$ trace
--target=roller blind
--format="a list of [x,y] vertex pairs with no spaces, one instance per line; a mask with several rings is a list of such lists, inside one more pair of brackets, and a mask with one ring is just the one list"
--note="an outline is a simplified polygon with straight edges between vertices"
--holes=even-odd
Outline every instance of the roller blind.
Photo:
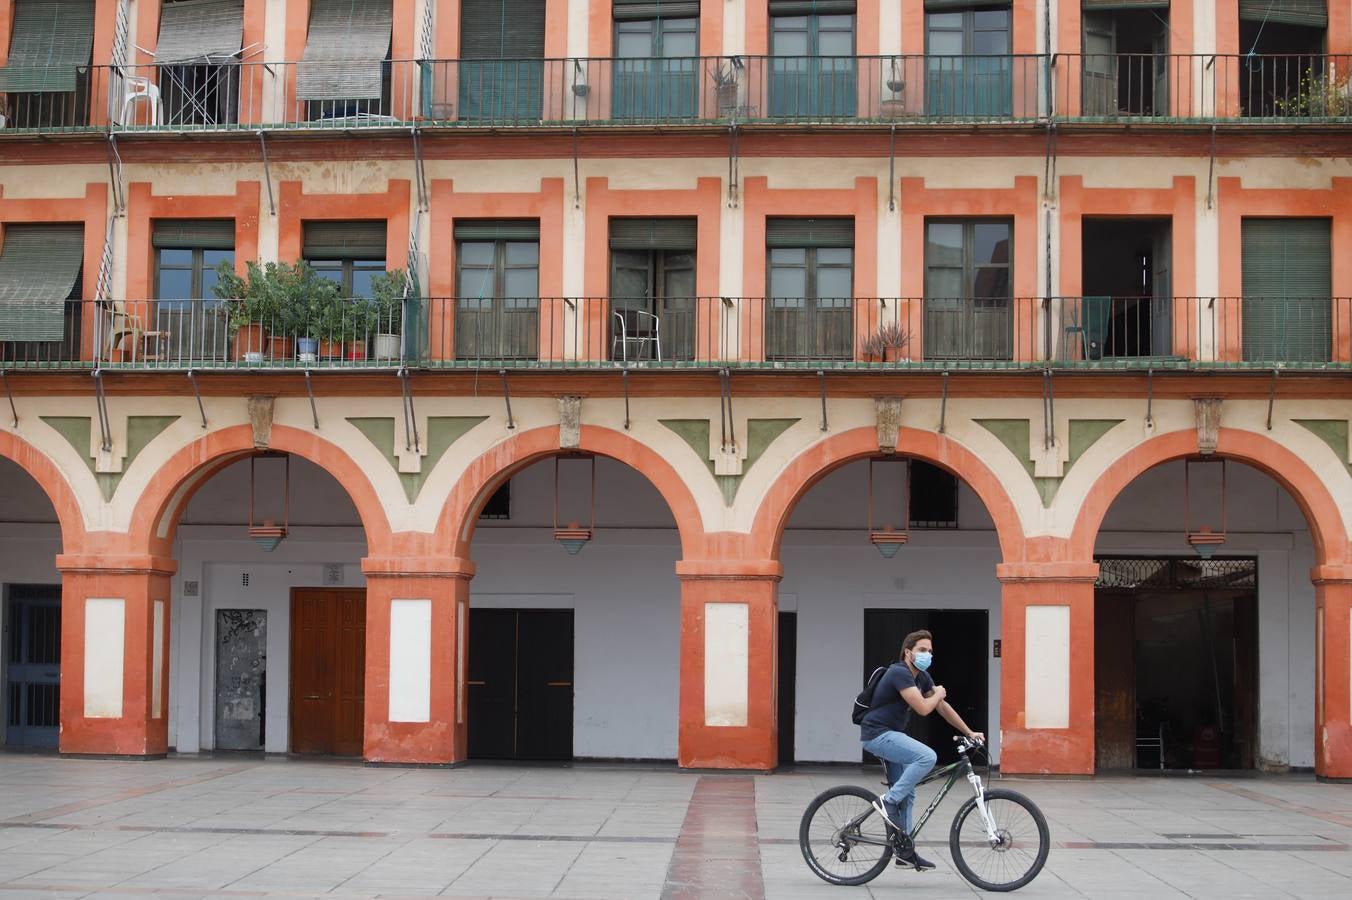
[[666,218],[638,219],[620,218],[610,220],[610,248],[624,250],[695,250],[697,241],[697,220],[693,218]]
[[152,244],[155,248],[202,249],[230,250],[234,248],[235,232],[235,223],[233,219],[208,220],[162,219],[154,222],[152,234]]
[[766,247],[773,248],[824,247],[831,248],[852,248],[854,244],[854,222],[852,218],[806,219],[782,219],[767,219],[766,232]]
[[817,14],[854,14],[856,10],[856,0],[806,0],[770,0],[768,8],[769,16],[789,16]]
[[925,0],[924,7],[927,11],[962,10],[977,8],[1007,8],[1011,7],[1011,2],[996,2],[977,0]]
[[239,54],[242,46],[243,20],[243,0],[180,0],[162,6],[159,36],[155,52],[155,61],[165,64],[196,62],[224,62],[232,60]]
[[332,259],[356,259],[377,260],[386,259],[386,223],[383,219],[362,221],[306,221],[303,226],[303,257],[309,260]]
[[458,241],[539,241],[539,220],[457,220],[454,226],[454,238]]
[[1326,0],[1239,0],[1239,16],[1240,20],[1258,21],[1323,28],[1327,28],[1328,20]]
[[461,10],[460,59],[542,59],[544,52],[545,14],[545,0],[463,0]]
[[83,259],[84,227],[78,224],[46,225],[16,224],[3,227],[3,244],[0,248],[0,340],[47,341],[62,340],[64,333],[64,305],[80,276]]
[[375,100],[381,98],[383,65],[390,47],[392,28],[392,0],[311,0],[311,12],[306,47],[296,75],[296,98],[302,100]]
[[94,0],[17,0],[14,4],[9,56],[6,65],[0,69],[0,90],[14,93],[35,92],[74,92],[77,84],[77,67],[90,65],[94,30]]
[[700,13],[700,0],[612,0],[612,18],[617,21],[632,20],[690,18],[698,17]]
[[1169,9],[1169,0],[1082,0],[1082,10],[1106,10],[1141,9]]
[[1331,221],[1327,219],[1277,219],[1245,218],[1242,223],[1241,269],[1244,298],[1242,316],[1245,360],[1297,361],[1327,360],[1331,345]]

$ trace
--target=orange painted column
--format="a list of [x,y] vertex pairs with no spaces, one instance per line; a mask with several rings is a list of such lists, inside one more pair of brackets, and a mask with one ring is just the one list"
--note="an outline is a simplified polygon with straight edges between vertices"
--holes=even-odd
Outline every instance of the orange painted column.
[[1316,737],[1315,768],[1317,777],[1333,779],[1352,779],[1352,567],[1323,567],[1314,570],[1316,605],[1316,680],[1315,729]]
[[365,558],[361,564],[367,581],[366,612],[366,654],[363,758],[370,762],[407,764],[449,764],[465,760],[467,749],[465,666],[468,632],[469,585],[474,569],[469,559],[395,557]]
[[753,561],[694,560],[678,562],[676,571],[681,580],[681,643],[678,760],[682,767],[770,770],[778,764],[776,708],[777,591],[783,567],[774,560]]
[[62,574],[61,721],[59,748],[63,754],[141,757],[162,757],[168,750],[168,718],[170,579],[177,567],[175,560],[159,557],[61,554],[55,562]]
[[1098,568],[1095,562],[1007,563],[997,566],[997,576],[1002,583],[1001,737],[1000,766],[1003,773],[1036,774],[1092,774],[1095,766],[1094,686],[1094,584]]

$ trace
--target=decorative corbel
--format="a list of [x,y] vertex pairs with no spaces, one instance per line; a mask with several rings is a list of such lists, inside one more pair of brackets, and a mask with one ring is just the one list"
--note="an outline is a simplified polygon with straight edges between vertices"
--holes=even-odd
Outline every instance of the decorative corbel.
[[1198,436],[1198,452],[1205,457],[1216,453],[1221,417],[1222,398],[1194,398],[1195,411]]
[[248,411],[253,433],[253,442],[255,449],[264,450],[269,448],[274,415],[275,397],[268,395],[253,395],[248,398]]
[[898,441],[898,435],[901,422],[902,397],[875,397],[875,403],[879,449],[884,454],[890,455],[896,452]]
[[560,448],[566,450],[575,450],[580,448],[580,437],[582,396],[567,395],[559,397],[560,417]]

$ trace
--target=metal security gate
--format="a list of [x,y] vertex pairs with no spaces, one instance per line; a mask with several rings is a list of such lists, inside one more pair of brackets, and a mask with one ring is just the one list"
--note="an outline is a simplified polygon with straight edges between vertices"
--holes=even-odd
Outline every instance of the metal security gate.
[[7,722],[6,743],[12,747],[57,748],[59,739],[61,594],[60,585],[12,585],[8,589],[7,632]]

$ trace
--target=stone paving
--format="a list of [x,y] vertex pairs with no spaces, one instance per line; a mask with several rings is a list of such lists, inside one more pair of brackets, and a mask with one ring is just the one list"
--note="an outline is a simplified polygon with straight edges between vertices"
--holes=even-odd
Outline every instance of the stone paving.
[[[0,754],[0,898],[109,898],[396,897],[737,898],[952,897],[975,893],[954,871],[946,847],[948,821],[964,797],[957,786],[921,838],[922,850],[939,865],[932,873],[890,869],[866,888],[832,888],[809,873],[796,846],[799,817],[814,794],[846,780],[873,787],[878,779],[873,770],[817,768],[770,775],[702,774],[650,766],[530,767],[471,765],[455,769],[370,768],[355,762],[209,757],[133,762]],[[1319,784],[1309,775],[1242,779],[1192,778],[995,779],[1034,798],[1048,818],[1054,845],[1046,868],[1020,897],[1352,897],[1352,785]]]

